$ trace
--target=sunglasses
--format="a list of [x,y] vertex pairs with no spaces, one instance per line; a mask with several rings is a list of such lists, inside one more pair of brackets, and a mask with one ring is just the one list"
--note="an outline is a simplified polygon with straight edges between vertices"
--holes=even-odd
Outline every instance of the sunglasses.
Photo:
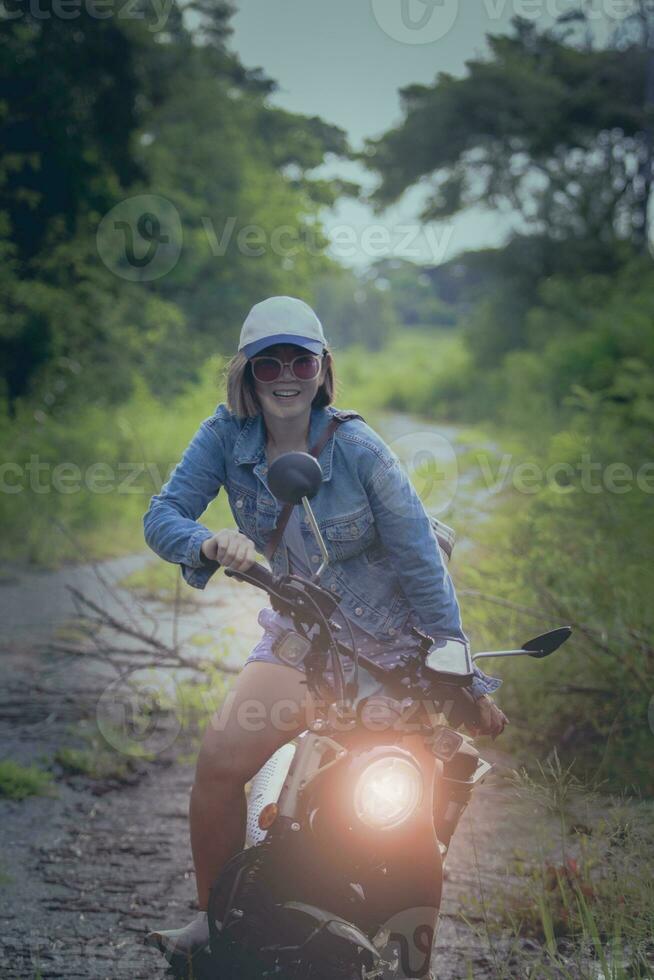
[[257,356],[250,359],[253,376],[258,381],[262,383],[269,383],[277,381],[282,376],[285,364],[289,364],[291,373],[296,380],[303,381],[313,380],[318,376],[321,366],[321,360],[318,356],[311,354],[304,354],[294,357],[290,362],[284,362],[273,356]]

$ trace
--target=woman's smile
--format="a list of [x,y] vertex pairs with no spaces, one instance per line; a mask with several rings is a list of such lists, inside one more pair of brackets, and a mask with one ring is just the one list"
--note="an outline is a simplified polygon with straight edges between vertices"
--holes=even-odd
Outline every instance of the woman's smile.
[[294,389],[279,389],[272,391],[275,397],[287,399],[292,398],[300,394],[300,388],[296,388]]

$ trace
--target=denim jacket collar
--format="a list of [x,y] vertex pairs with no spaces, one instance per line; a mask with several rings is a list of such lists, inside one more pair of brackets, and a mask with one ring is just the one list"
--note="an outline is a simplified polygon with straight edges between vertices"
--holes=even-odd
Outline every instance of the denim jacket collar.
[[[257,415],[246,420],[234,444],[233,451],[233,456],[236,463],[245,465],[265,461],[265,445],[266,435],[263,415]],[[316,444],[325,428],[329,423],[332,413],[327,409],[319,409],[313,408],[310,415],[309,436],[308,443],[310,449]],[[331,479],[332,465],[335,438],[333,434],[323,449],[319,457],[323,473],[323,483]]]

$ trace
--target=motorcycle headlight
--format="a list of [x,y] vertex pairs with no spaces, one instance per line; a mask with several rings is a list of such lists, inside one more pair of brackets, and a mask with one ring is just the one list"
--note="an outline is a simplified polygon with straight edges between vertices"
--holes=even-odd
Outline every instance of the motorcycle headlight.
[[396,756],[389,756],[377,760],[364,769],[357,781],[354,793],[354,807],[357,818],[363,823],[376,830],[393,829],[409,818],[420,804],[422,798],[423,784],[422,774],[417,765],[407,759]]

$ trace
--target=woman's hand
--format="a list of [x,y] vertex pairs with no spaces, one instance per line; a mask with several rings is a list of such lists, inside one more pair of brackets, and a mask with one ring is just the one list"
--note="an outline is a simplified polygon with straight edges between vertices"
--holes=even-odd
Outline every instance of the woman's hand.
[[253,542],[239,531],[228,529],[222,529],[211,537],[204,540],[201,546],[201,551],[208,559],[220,562],[223,566],[241,572],[246,571],[256,562],[256,551]]
[[484,735],[491,735],[494,740],[503,730],[506,724],[509,724],[509,720],[489,695],[486,694],[476,700],[478,712],[478,723],[474,725],[467,725],[471,735],[475,736]]

